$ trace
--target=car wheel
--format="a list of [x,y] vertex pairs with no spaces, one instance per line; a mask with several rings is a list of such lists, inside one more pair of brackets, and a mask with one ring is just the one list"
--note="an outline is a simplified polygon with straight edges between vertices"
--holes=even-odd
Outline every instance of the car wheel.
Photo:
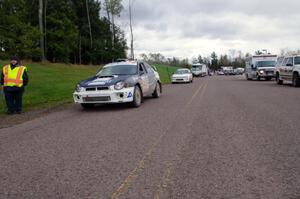
[[135,86],[133,99],[132,106],[137,108],[138,107],[141,105],[142,101],[142,94],[141,90],[139,86]]
[[300,86],[300,82],[299,75],[296,73],[294,73],[293,76],[293,80],[292,80],[294,88],[295,87],[299,87]]
[[82,108],[86,109],[90,109],[94,108],[95,105],[93,104],[81,104]]
[[251,80],[248,75],[249,74],[246,74],[246,78],[247,80]]
[[280,80],[280,76],[277,72],[276,77],[276,82],[278,85],[282,85],[283,84],[283,80]]
[[157,81],[156,87],[153,94],[151,95],[155,98],[159,98],[161,95],[161,86]]

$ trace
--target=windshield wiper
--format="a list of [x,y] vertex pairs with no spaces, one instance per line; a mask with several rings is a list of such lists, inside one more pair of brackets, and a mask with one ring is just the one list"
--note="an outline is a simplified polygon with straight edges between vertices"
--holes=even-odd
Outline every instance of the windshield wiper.
[[104,76],[101,75],[96,76],[102,78],[115,77],[112,75],[102,75]]

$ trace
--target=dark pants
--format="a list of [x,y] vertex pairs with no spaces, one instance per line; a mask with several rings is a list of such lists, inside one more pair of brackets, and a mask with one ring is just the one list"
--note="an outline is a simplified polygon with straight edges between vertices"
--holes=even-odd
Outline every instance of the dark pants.
[[21,112],[22,110],[22,98],[24,90],[22,89],[17,89],[13,90],[5,89],[4,91],[6,103],[8,111],[9,112],[13,113],[16,112]]

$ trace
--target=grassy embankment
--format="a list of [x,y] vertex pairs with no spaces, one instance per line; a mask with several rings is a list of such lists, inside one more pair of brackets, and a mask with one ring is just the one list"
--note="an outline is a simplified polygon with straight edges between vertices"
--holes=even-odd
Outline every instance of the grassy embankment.
[[[100,66],[80,66],[76,65],[56,64],[44,63],[46,64],[36,63],[25,63],[28,69],[28,73],[30,78],[30,82],[26,89],[24,97],[24,107],[25,111],[41,108],[47,108],[67,103],[72,102],[72,93],[76,85],[79,81],[91,76],[99,70]],[[167,69],[164,65],[156,65],[162,79],[163,83],[169,83],[169,79]],[[0,114],[4,113],[6,109],[4,98],[1,89],[0,100]],[[2,71],[2,67],[9,62],[6,61],[0,61],[0,66]],[[171,74],[177,68],[169,67],[169,73]]]

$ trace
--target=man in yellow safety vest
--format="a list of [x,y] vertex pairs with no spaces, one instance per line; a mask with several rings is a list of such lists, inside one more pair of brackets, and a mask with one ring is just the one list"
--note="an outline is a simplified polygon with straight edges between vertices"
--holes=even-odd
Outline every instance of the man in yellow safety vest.
[[22,112],[22,99],[24,91],[24,87],[28,84],[28,76],[26,67],[21,65],[19,60],[17,56],[13,56],[10,61],[10,64],[3,67],[3,68],[1,76],[1,85],[3,85],[3,87],[7,108],[7,114],[15,114],[13,113],[21,114]]

